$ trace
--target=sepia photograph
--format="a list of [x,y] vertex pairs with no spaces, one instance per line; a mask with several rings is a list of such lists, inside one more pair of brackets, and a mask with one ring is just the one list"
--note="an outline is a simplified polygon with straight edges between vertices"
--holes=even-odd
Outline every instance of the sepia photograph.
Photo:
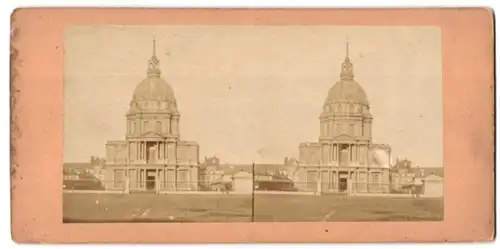
[[346,26],[324,25],[67,25],[63,27],[63,109],[62,222],[67,223],[155,222],[238,222],[443,221],[444,205],[442,54],[441,29],[437,26]]

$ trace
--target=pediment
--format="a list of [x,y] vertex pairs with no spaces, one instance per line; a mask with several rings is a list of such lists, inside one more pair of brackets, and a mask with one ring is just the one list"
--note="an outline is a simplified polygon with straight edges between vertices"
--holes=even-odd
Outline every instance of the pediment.
[[334,136],[334,140],[344,140],[342,141],[349,140],[353,140],[356,138],[352,136],[351,136],[346,133],[343,133],[339,135],[335,137]]
[[143,133],[142,132],[141,136],[150,137],[164,137],[161,134],[154,131],[147,131]]

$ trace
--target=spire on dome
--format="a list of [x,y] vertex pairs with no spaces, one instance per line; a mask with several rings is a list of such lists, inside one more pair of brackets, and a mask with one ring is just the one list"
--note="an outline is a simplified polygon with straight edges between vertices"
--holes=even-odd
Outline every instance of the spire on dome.
[[341,73],[340,75],[342,80],[353,80],[354,78],[353,69],[353,65],[350,60],[349,55],[349,44],[350,43],[346,42],[346,56],[343,63],[342,62]]
[[153,53],[151,58],[149,61],[147,73],[148,77],[159,77],[161,73],[159,66],[159,61],[157,57],[156,56],[156,42],[154,37],[153,39]]

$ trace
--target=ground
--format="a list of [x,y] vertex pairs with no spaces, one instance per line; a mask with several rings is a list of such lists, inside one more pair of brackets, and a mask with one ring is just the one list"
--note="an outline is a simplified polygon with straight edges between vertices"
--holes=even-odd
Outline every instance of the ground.
[[396,197],[358,197],[336,196],[327,195],[318,197],[319,196],[257,195],[254,202],[255,221],[392,221],[425,220],[443,220],[443,199],[420,199]]
[[181,222],[204,221],[251,221],[252,213],[252,202],[251,195],[243,196],[203,195],[172,195],[138,194],[123,195],[115,194],[63,194],[63,222]]
[[[423,199],[376,197],[315,196],[283,195],[256,195],[252,203],[252,195],[166,195],[144,194],[119,195],[114,194],[63,194],[63,208],[64,222],[196,222],[261,221],[380,221],[390,220],[394,221],[413,220],[443,220],[443,199]],[[254,211],[251,206],[255,206]]]

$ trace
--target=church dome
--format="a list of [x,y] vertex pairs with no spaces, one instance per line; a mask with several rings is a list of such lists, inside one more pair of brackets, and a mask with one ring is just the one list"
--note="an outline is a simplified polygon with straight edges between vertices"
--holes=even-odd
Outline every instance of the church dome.
[[368,105],[367,96],[364,90],[357,82],[353,81],[349,81],[341,80],[334,85],[329,91],[325,104],[330,104],[342,102],[357,103],[357,104]]
[[178,113],[177,109],[177,105],[173,89],[166,81],[161,78],[161,71],[159,67],[159,61],[155,53],[155,41],[153,41],[153,54],[149,62],[147,72],[147,77],[143,80],[140,83],[136,88],[133,94],[129,112],[131,114],[145,112],[161,112]]
[[161,100],[170,102],[175,103],[175,98],[173,90],[171,86],[165,81],[159,77],[151,77],[149,76],[141,82],[136,88],[133,94],[133,101]]
[[348,42],[346,45],[346,56],[341,68],[340,81],[338,82],[329,90],[327,98],[325,101],[325,106],[328,105],[338,103],[348,103],[364,105],[368,105],[367,95],[362,87],[354,80],[353,65],[349,57]]

